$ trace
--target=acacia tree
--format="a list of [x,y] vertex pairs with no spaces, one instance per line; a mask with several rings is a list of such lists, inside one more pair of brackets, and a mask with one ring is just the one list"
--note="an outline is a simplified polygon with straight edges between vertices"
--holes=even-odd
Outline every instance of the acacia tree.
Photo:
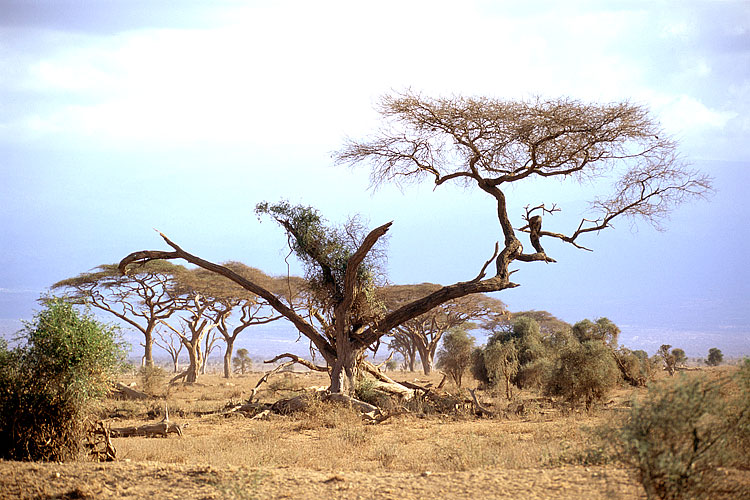
[[[309,339],[331,367],[331,392],[351,391],[365,349],[377,343],[387,332],[447,301],[472,294],[498,291],[519,286],[510,280],[513,262],[554,262],[541,245],[542,238],[555,238],[581,249],[580,237],[609,227],[615,218],[642,218],[658,227],[663,219],[678,203],[707,194],[711,188],[709,178],[687,168],[677,155],[676,144],[662,132],[644,107],[623,103],[608,105],[586,104],[567,99],[524,101],[504,101],[486,98],[427,98],[409,92],[384,96],[379,105],[386,125],[371,141],[349,141],[336,156],[338,163],[370,163],[374,184],[431,179],[437,187],[453,181],[476,186],[494,199],[503,242],[474,278],[446,286],[387,313],[373,315],[368,307],[361,308],[369,293],[362,280],[366,278],[368,266],[364,264],[371,250],[390,228],[390,222],[348,240],[348,245],[328,244],[338,240],[314,210],[286,206],[286,210],[274,211],[267,205],[258,208],[283,226],[298,257],[316,272],[314,283],[327,294],[325,323],[310,322],[271,291],[229,269],[191,254],[162,234],[171,251],[140,251],[131,253],[120,262],[120,270],[125,273],[131,264],[158,259],[181,259],[227,277],[265,300]],[[560,210],[556,205],[530,204],[514,225],[508,213],[506,186],[529,179],[553,177],[571,181],[605,177],[611,174],[617,178],[612,196],[595,198],[590,204],[594,214],[585,218],[568,233],[542,230],[542,217]],[[517,233],[527,232],[534,252],[525,252]],[[487,278],[487,267],[495,261],[495,274]]]
[[400,354],[403,358],[403,369],[411,372],[415,372],[416,347],[409,334],[401,331],[397,328],[389,334],[391,338],[387,345],[392,350]]
[[[463,296],[441,304],[431,310],[396,327],[391,333],[395,342],[391,343],[401,354],[418,352],[423,366],[423,371],[427,376],[432,372],[435,354],[444,333],[453,328],[471,321],[506,315],[505,305],[499,300],[483,294]],[[378,292],[391,310],[441,288],[439,284],[424,283],[417,285],[388,286]],[[413,371],[413,353],[410,367]]]
[[142,344],[144,348],[143,365],[153,368],[153,349],[155,328],[164,320],[170,317],[179,307],[172,292],[176,277],[185,272],[184,268],[164,260],[153,260],[142,266],[136,266],[126,276],[121,273],[116,265],[101,265],[91,272],[82,273],[75,277],[60,281],[52,285],[52,289],[65,289],[67,299],[82,303],[86,303],[113,315],[142,333],[145,339]]
[[165,334],[160,330],[156,330],[157,338],[154,343],[168,353],[173,364],[173,373],[179,373],[179,357],[184,345],[179,337],[176,336],[172,330],[170,330]]

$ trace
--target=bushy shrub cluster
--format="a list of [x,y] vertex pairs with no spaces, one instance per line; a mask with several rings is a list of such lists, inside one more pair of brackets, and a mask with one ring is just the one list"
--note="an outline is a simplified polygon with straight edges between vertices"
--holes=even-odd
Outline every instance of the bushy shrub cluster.
[[77,456],[83,436],[85,421],[93,402],[105,395],[124,356],[124,350],[118,340],[116,329],[99,323],[89,316],[77,312],[72,305],[57,299],[51,299],[44,310],[37,314],[34,320],[26,325],[19,338],[24,344],[14,349],[9,349],[7,343],[0,344],[0,458],[26,460],[61,461]]
[[[604,317],[595,321],[585,320],[561,330],[564,326],[542,333],[540,326],[534,318],[522,314],[512,324],[493,332],[485,346],[474,350],[472,372],[477,379],[487,387],[494,387],[503,382],[509,400],[512,395],[512,387],[542,389],[547,394],[563,398],[572,405],[584,404],[588,408],[601,399],[619,382],[621,366],[615,348],[620,329]],[[646,365],[637,356],[630,354],[623,360],[644,384],[648,377]]]
[[[732,466],[746,468],[750,465],[748,445],[750,441],[750,361],[746,361],[735,378],[711,378],[705,375],[683,375],[652,385],[644,399],[635,401],[625,423],[615,430],[612,442],[620,459],[636,468],[649,499],[711,498],[718,489],[722,481],[721,466]],[[747,495],[750,491],[738,492]]]
[[583,342],[570,344],[561,350],[548,377],[545,392],[554,396],[561,396],[573,406],[583,403],[588,411],[597,402],[603,399],[617,384],[620,379],[620,374],[610,347],[600,340],[588,340]]

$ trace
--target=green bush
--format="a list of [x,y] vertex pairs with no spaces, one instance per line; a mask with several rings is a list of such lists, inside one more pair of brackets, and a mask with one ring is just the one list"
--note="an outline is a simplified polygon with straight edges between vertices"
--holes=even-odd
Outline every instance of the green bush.
[[86,421],[94,402],[105,395],[124,357],[124,350],[117,340],[117,330],[113,327],[102,325],[89,316],[77,313],[72,305],[58,299],[50,299],[45,307],[20,333],[19,339],[26,343],[11,351],[4,342],[0,347],[0,458],[26,460],[61,461],[75,457],[79,451]]
[[556,361],[547,378],[545,390],[550,395],[562,397],[573,406],[583,403],[588,411],[593,404],[605,397],[612,388],[616,385],[620,378],[619,369],[612,354],[611,348],[599,340],[591,340],[576,344],[571,344],[562,349]]
[[713,366],[717,366],[723,362],[723,354],[720,349],[716,348],[710,348],[707,359],[704,361],[706,365]]
[[449,330],[444,336],[441,349],[438,352],[438,360],[437,367],[441,369],[450,376],[459,389],[462,385],[462,378],[464,373],[472,365],[472,355],[475,339],[471,336],[462,328],[458,327]]
[[732,386],[727,378],[710,380],[707,376],[683,374],[667,381],[652,385],[643,401],[634,401],[626,422],[616,431],[612,442],[621,460],[635,467],[649,499],[712,498],[718,490],[731,491],[726,484],[718,487],[722,479],[716,467],[747,464],[747,449],[737,448],[743,434],[747,438],[750,397],[750,363],[740,371],[737,386],[744,387],[735,398],[727,394]]

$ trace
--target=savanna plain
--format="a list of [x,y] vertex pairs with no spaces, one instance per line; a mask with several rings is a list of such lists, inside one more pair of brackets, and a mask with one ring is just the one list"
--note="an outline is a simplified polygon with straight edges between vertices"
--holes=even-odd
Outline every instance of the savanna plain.
[[[471,498],[637,499],[647,497],[634,469],[610,456],[606,437],[598,430],[625,418],[633,399],[646,389],[621,386],[602,404],[589,411],[575,409],[530,391],[519,391],[510,402],[501,391],[476,391],[479,405],[493,414],[480,413],[467,392],[448,384],[441,393],[460,402],[448,411],[434,412],[428,405],[390,408],[391,417],[377,424],[345,405],[313,400],[305,409],[284,415],[272,412],[261,415],[231,410],[247,400],[263,373],[253,373],[225,379],[217,375],[204,375],[197,384],[168,386],[165,378],[122,375],[121,383],[151,393],[147,400],[105,399],[98,415],[109,428],[140,426],[162,421],[167,407],[170,421],[181,425],[182,435],[171,433],[166,437],[112,437],[118,460],[111,462],[79,461],[66,463],[0,462],[0,494],[2,498],[41,499],[155,498],[168,499],[372,498],[378,499]],[[254,398],[263,404],[297,396],[328,383],[325,373],[279,373],[262,385]],[[714,498],[735,498],[750,485],[750,471],[739,468],[722,471],[732,488],[715,490]],[[409,372],[391,372],[392,379],[436,388],[442,375],[426,376]],[[721,376],[735,367],[701,368],[703,374]]]

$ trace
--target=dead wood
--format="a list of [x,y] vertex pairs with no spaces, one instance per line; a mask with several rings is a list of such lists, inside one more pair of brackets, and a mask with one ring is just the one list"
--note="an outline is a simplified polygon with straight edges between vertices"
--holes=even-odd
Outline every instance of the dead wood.
[[288,367],[293,365],[296,361],[288,361],[265,373],[260,379],[252,390],[250,395],[248,399],[249,402],[252,402],[259,389],[262,384],[267,382],[270,376]]
[[139,426],[134,426],[118,428],[111,428],[111,437],[129,437],[138,436],[161,437],[167,437],[169,433],[175,433],[182,437],[181,425],[163,421],[158,423]]
[[185,370],[172,378],[168,383],[168,385],[172,385],[177,382],[181,380],[185,380],[188,374],[189,370]]
[[363,413],[375,412],[376,414],[380,414],[380,409],[377,407],[368,403],[364,402],[342,393],[332,393],[323,397],[323,401],[329,401],[342,403],[346,403]]
[[392,379],[379,370],[378,367],[368,361],[362,361],[361,368],[375,378],[375,382],[373,388],[377,390],[401,397],[406,400],[411,400],[414,396],[414,390],[408,387],[403,384]]
[[277,356],[270,360],[264,361],[264,363],[268,364],[273,363],[277,361],[282,358],[288,358],[294,363],[296,363],[306,367],[311,370],[315,371],[328,372],[328,367],[316,365],[310,361],[304,359],[296,355],[289,353],[285,353]]
[[278,414],[287,415],[307,410],[309,408],[311,401],[311,396],[304,394],[290,398],[285,398],[277,401],[271,405],[271,411]]
[[109,429],[105,427],[102,421],[99,421],[94,428],[89,430],[87,434],[84,446],[89,452],[90,456],[99,462],[108,462],[117,460],[116,453],[116,449],[111,440],[111,433]]
[[494,412],[481,405],[476,396],[474,389],[468,389],[470,394],[471,394],[476,411],[481,415],[486,415],[492,417],[496,416],[495,412]]
[[178,424],[170,422],[168,407],[165,407],[165,418],[159,423],[117,428],[110,428],[110,435],[113,437],[127,437],[138,436],[161,437],[167,437],[169,433],[175,433],[181,437],[182,435],[182,426]]
[[110,394],[114,397],[120,399],[132,399],[137,400],[150,399],[151,396],[143,392],[135,390],[123,384],[118,382],[114,386]]

